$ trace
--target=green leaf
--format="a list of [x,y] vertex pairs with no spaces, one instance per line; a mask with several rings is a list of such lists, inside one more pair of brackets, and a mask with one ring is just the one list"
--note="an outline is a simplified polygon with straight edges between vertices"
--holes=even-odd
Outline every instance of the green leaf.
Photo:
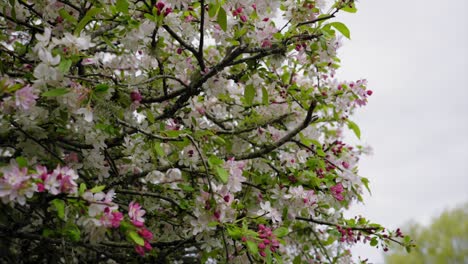
[[359,126],[355,123],[353,121],[347,120],[348,126],[348,128],[352,130],[354,132],[358,139],[360,139],[361,134]]
[[214,155],[210,155],[212,156],[209,156],[208,161],[208,162],[211,167],[219,166],[217,165],[221,165],[225,162],[223,160]]
[[[187,192],[193,192],[195,190],[192,186],[184,184],[179,183],[179,184],[176,185],[184,191]],[[181,204],[181,208],[183,204],[181,202],[180,206]],[[183,201],[185,201],[184,199]]]
[[262,104],[264,105],[268,105],[269,103],[269,95],[267,89],[264,87],[262,87]]
[[65,215],[65,202],[62,200],[59,199],[55,199],[51,201],[52,204],[57,211],[57,214],[59,218],[63,220]]
[[333,27],[337,30],[343,35],[347,38],[350,39],[350,32],[346,25],[340,22],[333,22],[329,24],[329,25]]
[[20,156],[15,159],[17,163],[20,168],[24,168],[28,166],[28,164],[27,160],[23,157]]
[[409,244],[411,241],[411,237],[407,235],[405,236],[404,237],[404,242],[405,244]]
[[50,237],[54,235],[55,234],[55,230],[50,229],[46,228],[44,230],[43,228],[42,235],[44,237]]
[[212,17],[216,16],[221,5],[219,5],[219,3],[211,3],[209,4],[208,13],[210,17]]
[[212,138],[211,138],[216,144],[224,146],[225,144],[226,146],[226,142],[222,137],[216,136],[212,136]]
[[64,88],[56,88],[58,89],[53,89],[45,92],[40,96],[47,97],[55,97],[67,94],[69,91],[68,89]]
[[368,191],[370,195],[371,193],[371,191],[369,187],[369,180],[367,178],[363,177],[362,176],[361,180],[363,184],[366,188]]
[[63,8],[59,10],[59,15],[65,20],[73,24],[76,24],[77,22],[76,18],[74,16],[70,15],[68,11]]
[[266,262],[267,264],[271,264],[272,262],[272,253],[270,249],[267,249],[265,250],[266,254]]
[[80,196],[85,192],[87,188],[85,183],[81,183],[79,188],[79,192]]
[[227,31],[227,15],[226,11],[222,8],[220,8],[218,12],[217,19],[217,21],[220,26],[223,30],[223,31]]
[[254,96],[255,98],[256,92],[255,87],[251,84],[245,86],[244,96],[246,105],[249,106],[253,104]]
[[137,232],[133,231],[129,231],[128,233],[128,237],[134,242],[138,245],[143,246],[144,246],[145,242],[143,238],[139,236]]
[[229,236],[234,239],[237,240],[241,239],[242,237],[242,229],[239,228],[234,226],[228,226],[227,231]]
[[301,264],[301,256],[299,255],[300,256],[296,256],[293,260],[293,264]]
[[226,184],[228,182],[229,174],[223,167],[217,166],[215,167],[216,173],[218,177],[221,181],[222,183]]
[[378,241],[376,237],[373,237],[370,242],[370,245],[374,247],[378,244]]
[[98,193],[104,190],[106,186],[104,185],[99,185],[101,186],[96,186],[91,189],[90,191],[93,193]]
[[79,35],[88,23],[94,19],[94,16],[101,12],[101,9],[99,8],[91,8],[91,9],[87,11],[86,15],[82,18],[75,28],[74,33],[75,35]]
[[66,59],[62,59],[59,65],[58,64],[58,69],[64,74],[68,73],[72,64],[72,60]]
[[215,227],[219,225],[219,222],[215,221],[211,221],[213,222],[209,222],[207,226],[210,227]]
[[353,2],[352,6],[348,6],[341,8],[341,10],[347,12],[352,13],[356,13],[357,11],[356,7],[355,6]]
[[332,244],[336,241],[335,237],[331,236],[329,236],[327,240],[323,242],[324,247],[325,246],[328,246]]
[[165,153],[163,148],[162,147],[160,143],[155,142],[153,146],[153,148],[157,155],[161,157],[165,157]]
[[109,85],[107,84],[100,84],[96,85],[96,86],[94,90],[95,92],[99,92],[100,93],[105,92],[109,89]]
[[254,254],[254,255],[258,254],[258,247],[257,243],[256,243],[253,241],[247,240],[246,243],[248,249],[250,253]]
[[125,14],[128,14],[129,4],[127,0],[117,0],[116,3],[116,7],[117,11]]
[[81,236],[80,229],[76,226],[77,225],[71,224],[67,226],[64,233],[69,239],[75,242],[79,241],[80,239],[80,234]]
[[144,112],[146,112],[146,117],[147,115],[148,120],[151,124],[155,123],[155,119],[154,115],[151,110],[148,109]]
[[407,253],[409,253],[407,254],[411,253],[411,246],[406,246],[405,248]]
[[273,234],[277,235],[275,236],[279,238],[286,236],[289,232],[288,228],[284,227],[281,227],[277,228],[277,229],[273,231]]
[[321,149],[323,148],[317,148],[316,151],[318,156],[323,157],[327,156],[326,155],[326,153]]

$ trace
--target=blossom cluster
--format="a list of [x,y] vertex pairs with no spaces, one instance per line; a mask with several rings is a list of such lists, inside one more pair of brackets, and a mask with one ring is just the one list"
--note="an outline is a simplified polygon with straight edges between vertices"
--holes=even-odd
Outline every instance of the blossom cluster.
[[35,170],[29,171],[26,166],[20,167],[16,162],[12,162],[9,166],[0,168],[1,177],[0,178],[0,197],[3,203],[18,203],[25,206],[27,198],[31,198],[35,192],[47,192],[52,195],[65,194],[73,195],[77,193],[77,185],[76,181],[78,177],[77,173],[73,170],[65,166],[61,167],[59,164],[53,171],[48,171],[46,167],[39,165],[36,166]]
[[[344,211],[360,200],[370,181],[358,173],[360,156],[370,152],[367,146],[347,142],[351,132],[360,140],[361,130],[352,120],[354,112],[366,106],[373,91],[368,89],[366,80],[344,81],[338,78],[338,50],[351,32],[338,18],[342,12],[357,12],[354,0],[302,0],[188,1],[184,0],[138,1],[121,0],[113,1],[45,0],[32,4],[26,1],[7,1],[0,12],[0,58],[8,67],[0,67],[0,197],[5,205],[0,220],[0,236],[9,216],[18,217],[15,232],[8,230],[8,236],[22,238],[24,232],[32,238],[44,236],[64,242],[45,245],[30,242],[23,248],[9,252],[6,259],[17,259],[16,252],[27,252],[31,262],[43,258],[46,251],[61,252],[71,258],[77,257],[84,262],[94,262],[93,256],[112,262],[134,262],[127,249],[134,248],[141,262],[149,262],[157,255],[158,261],[169,263],[196,256],[209,262],[268,262],[269,256],[286,263],[306,263],[334,255],[338,260],[354,241],[354,230],[368,230],[369,221],[354,222],[345,220]],[[386,240],[380,233],[383,228],[373,226],[365,235],[373,239]],[[153,243],[153,234],[158,234],[158,243]],[[12,159],[17,163],[4,164]]]

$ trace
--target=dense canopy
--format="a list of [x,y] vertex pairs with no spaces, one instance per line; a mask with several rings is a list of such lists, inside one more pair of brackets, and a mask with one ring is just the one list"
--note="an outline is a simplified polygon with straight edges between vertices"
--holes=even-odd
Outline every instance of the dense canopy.
[[350,38],[349,29],[334,17],[343,12],[357,12],[353,0],[326,1],[222,0],[193,1],[113,0],[44,0],[40,1],[2,0],[0,4],[0,152],[0,259],[10,263],[138,262],[264,263],[347,263],[351,262],[350,245],[361,241],[386,248],[389,239],[397,242],[402,233],[386,230],[362,217],[345,219],[342,212],[353,203],[360,201],[369,181],[358,173],[359,156],[370,151],[368,147],[346,143],[344,133],[360,136],[359,127],[350,118],[356,109],[365,106],[372,93],[366,86],[366,80],[342,81],[334,76],[340,62],[336,54],[343,37]]

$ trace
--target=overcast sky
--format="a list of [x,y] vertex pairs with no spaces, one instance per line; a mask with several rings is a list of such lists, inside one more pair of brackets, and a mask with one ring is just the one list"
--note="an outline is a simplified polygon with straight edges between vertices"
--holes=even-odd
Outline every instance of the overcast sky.
[[[361,160],[360,174],[370,179],[372,196],[365,196],[365,206],[354,206],[348,216],[360,214],[391,228],[399,227],[408,220],[413,220],[426,224],[445,209],[454,207],[468,201],[468,33],[468,0],[437,1],[433,0],[361,0],[358,4],[358,13],[351,15],[341,13],[336,20],[344,22],[351,30],[351,41],[346,41],[340,52],[343,66],[338,75],[343,79],[351,80],[361,78],[368,78],[369,86],[374,92],[367,107],[359,111],[354,118],[362,129],[362,139],[373,147],[374,155]],[[369,256],[372,263],[383,263],[382,253],[367,246],[359,246],[354,251],[355,255]]]

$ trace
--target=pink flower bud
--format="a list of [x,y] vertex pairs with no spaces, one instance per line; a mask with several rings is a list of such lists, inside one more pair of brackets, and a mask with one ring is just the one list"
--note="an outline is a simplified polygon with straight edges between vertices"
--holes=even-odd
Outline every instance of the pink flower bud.
[[165,6],[166,5],[162,2],[158,2],[156,5],[156,7],[158,10],[162,10]]
[[136,247],[135,245],[135,250],[139,255],[143,256],[145,255],[145,251],[143,247],[138,245]]
[[343,160],[342,165],[345,169],[349,169],[350,166],[348,162],[344,161]]
[[171,12],[172,14],[173,9],[169,7],[167,8],[166,9],[164,13],[164,16],[166,16],[170,14]]
[[130,94],[130,97],[133,102],[141,102],[142,98],[142,97],[139,91],[135,90],[136,91],[132,91]]

